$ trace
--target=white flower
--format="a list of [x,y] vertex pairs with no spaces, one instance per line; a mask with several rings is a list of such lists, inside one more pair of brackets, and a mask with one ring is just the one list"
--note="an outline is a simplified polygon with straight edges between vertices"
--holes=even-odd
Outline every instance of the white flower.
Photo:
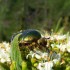
[[54,39],[58,40],[62,40],[66,39],[66,35],[53,35],[49,38],[52,40],[56,40]]
[[66,44],[60,44],[59,47],[59,49],[63,52],[66,50],[67,46]]
[[55,44],[51,44],[51,47],[54,48],[55,46],[59,48],[59,45],[58,45],[54,43]]
[[66,39],[66,35],[54,35],[54,38],[58,40],[62,40]]
[[44,59],[45,55],[47,58],[48,54],[49,53],[44,52],[42,56]]
[[67,51],[70,52],[70,39],[67,44]]
[[43,57],[39,56],[41,55],[35,54],[35,56],[37,59],[41,59]]
[[50,40],[54,40],[55,39],[52,35],[50,38]]
[[56,54],[56,59],[59,60],[61,59],[61,54],[59,53]]
[[37,52],[30,51],[30,52],[26,57],[27,59],[30,55],[32,58],[36,57],[37,59],[41,59],[41,55],[37,54],[41,52],[37,51],[39,52],[35,51]]
[[45,64],[45,70],[52,70],[53,64],[53,62],[51,61],[47,62]]
[[70,52],[70,46],[67,46],[67,51]]
[[53,63],[55,64],[60,60],[55,59],[53,59]]
[[37,68],[37,69],[42,70],[52,70],[53,64],[53,62],[52,61],[48,61],[50,62],[41,63],[40,62]]
[[10,62],[11,61],[10,58],[10,44],[5,42],[1,43],[0,44],[0,62],[2,63],[6,62]]
[[55,65],[59,60],[60,62],[61,57],[60,53],[57,53],[54,57],[53,55],[54,59],[52,60]]
[[32,58],[33,58],[35,54],[33,51],[30,51],[28,55],[26,56],[27,60],[30,55]]
[[48,54],[49,53],[38,51],[39,53],[38,55],[36,52],[35,56],[37,59],[41,59],[41,58],[45,60],[47,60]]
[[2,58],[0,61],[2,63],[6,62],[6,60]]
[[45,64],[43,63],[39,63],[37,69],[41,70],[45,70]]
[[46,59],[47,61],[48,53],[44,52],[43,52],[36,50],[35,52],[31,51],[30,52],[26,57],[27,59],[30,55],[33,59],[34,57],[38,59],[39,59],[43,58],[41,59]]

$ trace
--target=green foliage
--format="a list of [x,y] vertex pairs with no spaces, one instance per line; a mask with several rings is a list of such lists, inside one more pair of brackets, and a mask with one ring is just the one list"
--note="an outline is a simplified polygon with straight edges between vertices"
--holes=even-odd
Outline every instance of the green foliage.
[[[36,1],[30,0],[1,0],[0,3],[0,34],[1,32],[0,38],[1,42],[2,40],[6,40],[9,41],[11,37],[12,33],[14,33],[18,31],[23,29],[27,29],[31,28],[31,29],[35,28],[33,29],[46,30],[51,31],[51,29],[55,29],[52,31],[59,31],[57,30],[61,31],[58,29],[62,29],[62,31],[65,30],[63,31],[68,31],[70,26],[69,22],[70,23],[69,19],[70,21],[69,15],[70,17],[70,0],[57,0],[59,1],[53,0],[46,0],[48,1],[44,0],[34,0]],[[66,18],[65,20],[64,17],[68,17],[67,23],[65,22]],[[62,20],[59,19],[63,18],[62,19]]]
[[25,48],[23,48],[23,52],[21,52],[19,48],[18,37],[21,35],[19,34],[17,35],[16,35],[11,43],[11,57],[12,63],[10,67],[10,70],[29,70],[27,69],[31,70],[32,69],[31,65],[32,67],[30,59],[29,58],[28,60],[24,58],[26,57],[25,51],[27,53]]
[[8,65],[6,64],[8,63],[0,63],[0,70],[10,70]]
[[63,18],[60,18],[57,23],[55,30],[54,28],[55,32],[55,33],[59,31],[60,26],[62,19]]
[[11,43],[11,60],[15,62],[16,66],[15,65],[16,69],[15,67],[16,70],[21,70],[21,66],[22,60],[21,55],[18,44],[18,38],[20,34],[18,34],[13,40]]
[[24,60],[22,63],[22,70],[29,70],[27,68],[27,64]]
[[70,66],[68,65],[67,65],[65,70],[70,70]]
[[15,61],[12,61],[12,63],[10,67],[10,70],[16,70],[16,65]]

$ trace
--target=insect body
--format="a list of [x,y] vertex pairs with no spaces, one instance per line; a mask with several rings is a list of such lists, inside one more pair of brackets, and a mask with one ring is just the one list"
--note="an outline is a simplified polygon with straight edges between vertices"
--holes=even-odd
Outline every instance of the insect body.
[[47,45],[47,39],[46,38],[42,38],[41,35],[37,30],[30,29],[28,30],[22,31],[15,34],[12,38],[12,41],[16,35],[20,33],[21,33],[21,34],[18,39],[19,47],[21,47],[21,49],[25,47],[26,49],[28,46],[29,49],[33,49],[38,47],[39,49],[46,48],[45,46]]
[[36,41],[41,38],[41,35],[38,31],[34,30],[30,30],[32,29],[28,30],[22,31],[22,34],[20,35],[18,40],[21,41],[28,42],[32,42]]

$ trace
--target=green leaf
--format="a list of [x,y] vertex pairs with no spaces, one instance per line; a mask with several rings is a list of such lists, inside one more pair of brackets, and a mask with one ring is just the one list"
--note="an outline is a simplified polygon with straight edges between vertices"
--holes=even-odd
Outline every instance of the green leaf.
[[24,60],[22,63],[22,70],[29,70],[27,68],[27,64]]
[[19,48],[18,41],[18,37],[21,35],[19,34],[17,35],[16,35],[11,43],[11,59],[13,62],[14,60],[16,64],[15,68],[16,66],[16,70],[21,70],[21,65],[22,61],[21,54]]
[[5,63],[0,63],[0,70],[10,70],[8,65]]
[[16,66],[15,68],[16,65],[14,61],[13,61],[10,67],[10,70],[16,70]]
[[66,69],[64,70],[70,70],[70,66],[66,66]]

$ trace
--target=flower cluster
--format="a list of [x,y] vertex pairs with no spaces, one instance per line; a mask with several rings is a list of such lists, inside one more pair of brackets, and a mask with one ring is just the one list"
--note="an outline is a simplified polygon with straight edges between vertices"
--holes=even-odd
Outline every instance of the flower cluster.
[[[66,35],[50,35],[52,36],[48,36],[46,37],[50,39],[47,40],[47,44],[46,47],[50,50],[48,51],[44,51],[34,48],[34,50],[30,50],[28,54],[24,57],[26,57],[26,59],[30,58],[32,63],[32,66],[36,68],[38,70],[55,70],[59,69],[60,70],[64,67],[64,69],[62,70],[70,70],[70,37]],[[10,55],[10,43],[5,42],[1,42],[3,43],[0,43],[0,63],[6,63],[4,62],[10,63],[11,62]]]
[[4,43],[0,43],[0,61],[1,63],[10,62],[11,61],[10,58],[10,44],[6,42],[2,42]]
[[[47,46],[50,51],[50,52],[42,52],[42,51],[38,50],[35,49],[35,51],[30,51],[30,53],[25,57],[28,58],[30,56],[31,58],[34,58],[39,61],[37,62],[38,64],[37,64],[36,68],[37,68],[38,70],[52,70],[53,69],[53,70],[57,70],[55,68],[58,68],[60,66],[66,64],[66,66],[68,66],[67,70],[69,68],[70,69],[69,67],[69,63],[67,63],[67,64],[65,63],[66,60],[67,62],[70,61],[70,60],[68,59],[69,57],[68,55],[70,53],[70,38],[69,37],[67,38],[67,36],[66,35],[52,35],[52,36],[49,36],[50,39],[48,40],[48,42],[47,42]],[[67,58],[63,59],[66,56]],[[51,47],[52,49],[49,49]],[[66,54],[65,52],[67,52]],[[59,64],[57,65],[57,64]],[[58,66],[58,65],[60,65]],[[64,67],[62,66],[62,67]]]
[[62,52],[66,51],[70,52],[70,38],[68,36],[68,39],[66,35],[54,35],[50,37],[50,38],[52,42],[51,46],[54,47],[55,47],[59,48]]

